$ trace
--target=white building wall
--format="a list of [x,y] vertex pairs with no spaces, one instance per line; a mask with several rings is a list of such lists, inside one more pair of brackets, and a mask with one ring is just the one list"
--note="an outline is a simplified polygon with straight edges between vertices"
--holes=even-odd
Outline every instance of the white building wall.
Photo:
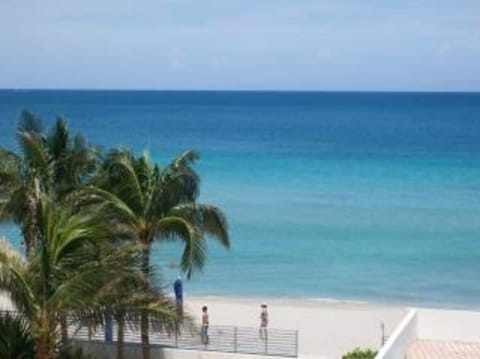
[[[172,349],[156,347],[151,347],[151,359],[236,359],[260,359],[271,358],[271,357],[233,353],[210,352],[206,351],[188,350]],[[75,344],[83,349],[87,353],[93,354],[97,359],[111,359],[117,357],[117,351],[116,344],[108,344],[100,342],[96,342],[76,341]],[[142,349],[141,344],[125,344],[125,359],[137,359],[142,357]]]

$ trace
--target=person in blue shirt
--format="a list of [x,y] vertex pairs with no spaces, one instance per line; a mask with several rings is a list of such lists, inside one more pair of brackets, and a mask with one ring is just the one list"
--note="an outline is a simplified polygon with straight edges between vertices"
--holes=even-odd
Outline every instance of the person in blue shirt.
[[180,276],[175,280],[174,285],[174,290],[177,307],[181,314],[183,311],[183,285],[181,277]]
[[105,317],[105,324],[104,335],[105,343],[112,343],[113,341],[113,324],[112,315],[110,314],[106,314]]

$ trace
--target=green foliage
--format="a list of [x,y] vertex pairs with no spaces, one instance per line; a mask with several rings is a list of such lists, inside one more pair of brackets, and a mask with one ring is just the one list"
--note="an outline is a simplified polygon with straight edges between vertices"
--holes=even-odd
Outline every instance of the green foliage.
[[72,137],[64,120],[59,117],[48,135],[42,132],[41,121],[34,115],[24,110],[17,129],[17,138],[19,154],[0,148],[0,221],[14,221],[22,230],[27,251],[33,246],[38,239],[36,235],[35,215],[37,203],[42,193],[55,198],[61,199],[77,188],[86,184],[96,168],[97,158],[96,150],[87,144],[85,140],[79,135]]
[[31,335],[28,323],[16,316],[7,313],[5,314],[0,314],[0,358],[5,359],[34,359],[34,341]]
[[[30,112],[24,112],[17,128],[18,154],[0,147],[0,221],[13,221],[21,228],[26,248],[26,257],[15,251],[5,242],[0,242],[0,290],[8,293],[25,322],[36,346],[37,357],[55,358],[68,338],[66,329],[70,320],[87,322],[93,326],[101,325],[105,315],[111,315],[119,322],[129,324],[141,317],[142,342],[148,333],[148,317],[154,319],[160,329],[170,331],[178,329],[178,323],[185,325],[192,321],[186,315],[180,319],[174,303],[151,285],[152,269],[149,263],[151,245],[154,240],[180,240],[185,248],[179,266],[190,277],[193,272],[201,270],[206,261],[205,237],[212,237],[225,247],[230,245],[226,218],[220,210],[214,206],[197,203],[200,179],[192,167],[199,155],[193,151],[184,152],[163,169],[151,162],[147,154],[136,158],[130,151],[118,150],[112,151],[103,157],[80,136],[71,136],[64,120],[59,117],[49,132],[44,132],[40,120]],[[62,359],[80,358],[82,353],[63,350]]]
[[28,323],[36,343],[42,343],[47,354],[51,355],[59,344],[59,313],[81,316],[86,312],[96,312],[101,315],[101,308],[99,304],[105,299],[101,291],[115,279],[135,276],[134,268],[138,263],[138,250],[130,247],[115,246],[110,242],[115,234],[111,232],[109,224],[103,217],[100,209],[91,207],[78,211],[74,210],[66,203],[54,202],[45,195],[41,195],[36,208],[36,232],[39,240],[27,258],[16,252],[5,242],[0,243],[0,290],[6,291],[10,296],[15,306]]
[[377,351],[370,349],[364,349],[356,348],[356,349],[342,356],[342,359],[374,359],[377,354]]
[[228,248],[230,243],[226,218],[218,207],[197,203],[199,192],[199,178],[192,166],[199,157],[195,151],[187,151],[176,158],[167,166],[162,169],[157,165],[151,163],[147,153],[137,158],[131,151],[115,150],[108,154],[94,181],[96,188],[87,188],[81,196],[90,200],[104,201],[117,211],[116,217],[131,233],[131,239],[141,244],[145,249],[145,266],[148,267],[150,246],[154,240],[167,241],[177,240],[183,243],[184,250],[179,266],[190,277],[194,272],[202,269],[206,261],[205,237],[208,236],[216,240],[223,246]]
[[[178,317],[173,303],[149,287],[148,282],[141,271],[141,252],[138,245],[127,242],[116,242],[117,234],[116,229],[104,207],[90,206],[79,209],[71,201],[55,202],[43,195],[37,206],[37,232],[40,240],[27,259],[23,257],[9,246],[7,242],[0,242],[0,289],[9,293],[13,303],[28,323],[36,343],[42,343],[48,356],[53,356],[56,349],[60,347],[60,328],[62,312],[74,320],[88,320],[99,323],[107,312],[125,311],[133,313],[145,310],[167,327],[173,328]],[[133,293],[127,297],[124,293]]]
[[[214,206],[196,203],[199,193],[199,178],[192,165],[198,158],[198,153],[188,150],[176,158],[162,170],[157,164],[152,164],[147,153],[137,158],[131,151],[115,150],[108,153],[93,182],[94,186],[85,188],[78,193],[78,200],[83,203],[98,204],[112,209],[116,222],[124,228],[126,237],[142,247],[142,270],[148,280],[151,279],[150,254],[152,241],[180,241],[183,245],[183,253],[180,260],[180,268],[190,277],[193,272],[201,270],[205,264],[207,255],[205,241],[206,236],[214,238],[223,246],[228,248],[230,243],[226,218],[220,210]],[[144,310],[141,314],[141,330],[143,358],[148,359],[149,355],[148,342],[149,314]],[[125,303],[117,303],[117,312],[124,312]],[[120,358],[122,349],[121,340],[119,340],[118,354]],[[157,306],[161,313],[165,310],[165,306]],[[156,313],[151,306],[150,313]],[[124,320],[121,315],[117,320]]]

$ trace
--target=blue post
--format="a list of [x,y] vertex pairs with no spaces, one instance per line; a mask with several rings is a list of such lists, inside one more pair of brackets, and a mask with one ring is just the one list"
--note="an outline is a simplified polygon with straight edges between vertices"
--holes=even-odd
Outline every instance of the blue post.
[[106,314],[105,317],[105,342],[108,343],[112,343],[113,341],[113,328],[112,317],[110,314]]
[[176,300],[177,308],[180,313],[183,313],[183,284],[181,278],[182,277],[178,277],[176,281],[174,283],[174,291]]

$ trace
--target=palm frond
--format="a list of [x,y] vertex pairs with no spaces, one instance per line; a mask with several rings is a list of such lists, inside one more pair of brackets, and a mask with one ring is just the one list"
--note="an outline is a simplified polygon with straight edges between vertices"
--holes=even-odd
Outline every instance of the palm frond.
[[23,110],[20,116],[19,123],[18,121],[17,131],[20,132],[30,132],[41,133],[43,129],[42,125],[42,121],[33,113],[27,110]]
[[52,156],[56,159],[60,159],[62,155],[66,154],[69,143],[69,133],[67,125],[65,121],[60,117],[58,117],[47,138],[47,142],[51,152]]
[[21,173],[21,158],[14,153],[10,151],[0,148],[0,191],[4,191],[17,186],[20,181]]
[[38,308],[36,308],[36,299],[31,287],[27,264],[23,258],[15,250],[11,248],[10,244],[4,240],[0,240],[0,289],[8,293],[13,305],[28,318],[31,318],[36,312]]
[[137,174],[135,170],[135,160],[132,153],[127,151],[117,151],[112,152],[107,158],[105,166],[107,183],[100,186],[114,193],[122,199],[133,211],[137,212],[141,211],[145,203],[145,198],[139,176]]
[[[64,278],[51,298],[51,302],[59,305],[63,303],[68,303],[68,309],[82,312],[84,310],[105,307],[110,307],[117,301],[123,298],[127,289],[127,284],[130,286],[135,285],[137,288],[136,292],[141,292],[137,289],[148,284],[138,270],[139,266],[138,248],[135,245],[127,244],[120,246],[107,245],[102,246],[97,254],[89,257],[89,260],[76,258],[72,263],[76,264],[75,269],[70,266],[68,277]],[[64,261],[70,259],[65,256]],[[119,294],[119,290],[125,292]]]
[[24,159],[30,170],[32,175],[39,176],[47,188],[51,183],[53,174],[50,164],[50,156],[45,146],[41,135],[35,132],[18,132],[18,138],[20,147],[23,153]]
[[95,149],[87,144],[86,140],[79,133],[72,139],[65,121],[59,117],[50,131],[46,141],[53,166],[53,176],[55,180],[57,195],[61,197],[89,181],[96,167],[97,154]]
[[22,317],[11,314],[5,314],[0,316],[0,357],[7,359],[27,359],[34,358],[35,350],[35,345],[28,322]]
[[200,157],[199,153],[197,151],[191,150],[187,150],[182,153],[182,154],[178,156],[172,161],[171,166],[176,168],[190,166],[196,162]]
[[186,203],[174,207],[169,214],[181,217],[193,223],[202,230],[202,232],[214,238],[224,247],[229,248],[230,246],[230,242],[227,219],[220,209],[214,206],[204,204],[190,203]]
[[65,203],[70,203],[70,207],[75,210],[82,208],[92,208],[96,210],[103,220],[115,220],[116,224],[119,226],[123,224],[129,226],[136,226],[138,217],[127,204],[121,198],[110,192],[101,188],[93,186],[87,186],[70,193],[65,199]]
[[157,229],[158,237],[170,240],[179,240],[183,242],[184,248],[180,263],[180,267],[187,275],[190,278],[194,272],[199,271],[203,268],[206,260],[206,247],[200,230],[190,222],[180,217],[170,216],[159,220],[157,224]]
[[27,191],[24,186],[16,188],[9,194],[9,196],[0,200],[0,221],[10,221],[12,220],[18,223],[22,222],[26,216]]

